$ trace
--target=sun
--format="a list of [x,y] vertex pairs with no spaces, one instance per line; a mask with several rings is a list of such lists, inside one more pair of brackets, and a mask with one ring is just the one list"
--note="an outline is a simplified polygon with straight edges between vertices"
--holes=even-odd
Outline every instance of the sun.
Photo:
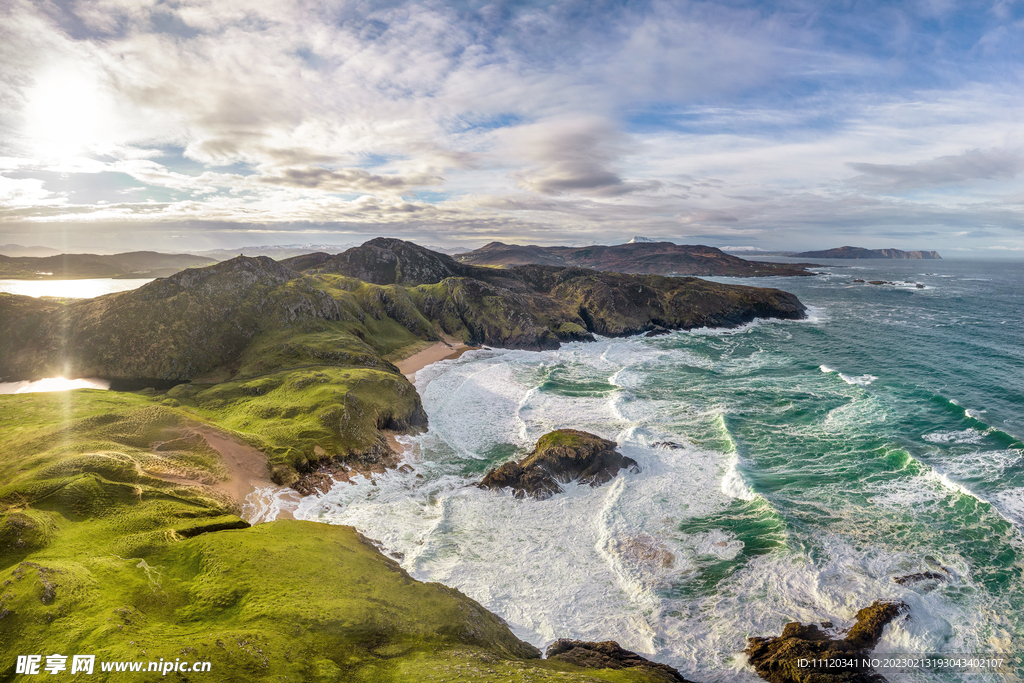
[[103,124],[101,92],[95,78],[79,69],[60,69],[47,72],[38,78],[35,86],[29,91],[25,110],[26,134],[32,141],[38,152],[46,156],[64,157],[76,154],[96,143]]

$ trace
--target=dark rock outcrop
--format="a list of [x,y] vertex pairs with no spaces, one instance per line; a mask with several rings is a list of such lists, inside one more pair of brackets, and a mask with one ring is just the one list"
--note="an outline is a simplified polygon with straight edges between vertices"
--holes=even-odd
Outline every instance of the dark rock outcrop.
[[846,259],[928,259],[932,260],[937,259],[941,260],[941,256],[935,251],[905,251],[897,249],[869,249],[857,247],[845,246],[839,248],[817,251],[811,251],[794,254],[795,258],[812,258],[819,259],[823,258]]
[[[769,638],[757,637],[749,638],[745,652],[750,663],[761,677],[773,683],[877,683],[886,680],[862,661],[878,643],[884,627],[907,608],[903,602],[876,601],[856,614],[856,622],[843,638],[833,638],[813,624],[806,625],[796,622],[786,624],[780,636]],[[801,659],[805,662],[829,660],[835,665],[828,667],[801,666]]]
[[546,652],[547,659],[565,662],[582,668],[593,669],[607,669],[618,670],[630,668],[641,669],[654,680],[660,680],[669,683],[689,683],[676,669],[665,664],[653,662],[637,654],[621,648],[616,641],[593,642],[565,639],[559,639],[549,646]]
[[623,469],[639,473],[639,466],[635,461],[617,452],[615,443],[580,430],[564,429],[546,434],[539,439],[533,451],[525,458],[517,462],[508,462],[488,472],[478,486],[493,489],[511,488],[516,498],[532,497],[541,500],[562,492],[561,484],[576,480],[596,487],[611,480]]

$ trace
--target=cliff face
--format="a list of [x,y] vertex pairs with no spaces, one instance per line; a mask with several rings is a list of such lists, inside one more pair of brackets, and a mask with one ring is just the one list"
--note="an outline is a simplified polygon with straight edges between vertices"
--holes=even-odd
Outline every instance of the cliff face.
[[508,267],[527,264],[590,268],[602,271],[632,274],[751,277],[756,276],[803,276],[812,274],[801,265],[749,261],[726,253],[717,248],[701,245],[678,245],[668,242],[652,242],[646,241],[610,246],[597,245],[584,247],[550,247],[510,245],[494,242],[474,251],[456,255],[455,260],[464,265]]
[[904,251],[896,249],[868,249],[856,247],[845,246],[838,248],[820,251],[812,251],[795,254],[794,257],[801,258],[826,258],[849,259],[942,259],[936,251]]

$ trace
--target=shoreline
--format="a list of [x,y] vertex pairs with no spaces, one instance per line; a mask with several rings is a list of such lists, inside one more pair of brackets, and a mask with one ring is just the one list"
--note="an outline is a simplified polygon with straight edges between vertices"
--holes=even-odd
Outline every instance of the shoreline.
[[426,348],[411,355],[406,358],[395,363],[402,374],[408,379],[412,381],[418,371],[438,361],[458,358],[467,351],[481,348],[468,345],[462,342],[452,339],[447,339],[437,342]]

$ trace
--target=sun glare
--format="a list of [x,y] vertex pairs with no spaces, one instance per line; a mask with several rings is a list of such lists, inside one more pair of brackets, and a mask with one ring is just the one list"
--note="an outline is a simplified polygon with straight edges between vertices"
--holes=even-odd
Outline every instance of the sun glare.
[[26,132],[36,143],[40,152],[48,156],[65,156],[77,153],[95,142],[102,122],[100,92],[94,79],[78,70],[51,72],[39,78],[35,87],[30,92],[26,109]]
[[0,394],[16,394],[65,391],[83,388],[109,390],[110,383],[106,380],[90,378],[68,379],[61,377],[55,377],[32,381],[0,383]]

